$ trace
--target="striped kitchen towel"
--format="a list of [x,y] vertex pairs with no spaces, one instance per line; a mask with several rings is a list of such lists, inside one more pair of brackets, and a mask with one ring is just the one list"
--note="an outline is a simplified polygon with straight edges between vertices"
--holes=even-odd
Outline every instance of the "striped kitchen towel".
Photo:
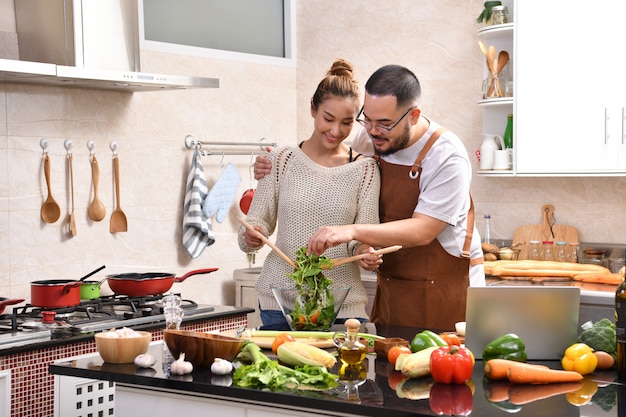
[[203,167],[200,160],[199,150],[195,149],[190,170],[187,179],[187,184],[184,202],[183,215],[183,228],[182,243],[192,258],[196,258],[201,255],[205,248],[211,245],[216,241],[212,231],[211,219],[203,214],[202,206],[205,200],[208,191]]

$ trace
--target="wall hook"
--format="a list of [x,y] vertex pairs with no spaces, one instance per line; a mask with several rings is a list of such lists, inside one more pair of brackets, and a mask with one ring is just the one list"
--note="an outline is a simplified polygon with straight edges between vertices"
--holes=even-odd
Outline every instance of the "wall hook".
[[113,153],[114,158],[116,156],[117,156],[118,145],[117,144],[115,141],[111,141],[109,145],[110,148]]
[[93,156],[95,153],[95,142],[92,140],[88,140],[87,144],[87,148],[88,148],[90,152],[90,156]]
[[71,149],[73,145],[71,140],[67,139],[64,142],[64,147],[65,147],[67,151],[67,155],[71,155],[72,153]]
[[42,148],[44,156],[45,155],[48,153],[48,140],[45,138],[41,138],[40,143],[40,147]]

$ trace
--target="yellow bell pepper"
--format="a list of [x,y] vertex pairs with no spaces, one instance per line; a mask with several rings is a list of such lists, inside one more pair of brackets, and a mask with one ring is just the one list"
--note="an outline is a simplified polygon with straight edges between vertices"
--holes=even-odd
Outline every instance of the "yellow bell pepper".
[[593,353],[593,349],[584,343],[575,343],[566,349],[565,354],[561,361],[562,365],[565,370],[578,372],[579,374],[584,375],[592,373],[597,368],[597,358]]

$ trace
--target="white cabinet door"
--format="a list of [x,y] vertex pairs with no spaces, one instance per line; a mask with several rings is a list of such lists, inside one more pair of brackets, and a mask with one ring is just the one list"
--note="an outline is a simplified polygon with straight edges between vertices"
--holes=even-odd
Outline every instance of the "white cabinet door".
[[626,103],[625,73],[615,61],[625,38],[626,1],[616,0],[596,2],[591,9],[589,3],[569,2],[544,2],[537,0],[516,1],[516,80],[515,97],[517,174],[594,174],[624,172],[626,167],[626,145],[622,145],[623,135],[621,109]]

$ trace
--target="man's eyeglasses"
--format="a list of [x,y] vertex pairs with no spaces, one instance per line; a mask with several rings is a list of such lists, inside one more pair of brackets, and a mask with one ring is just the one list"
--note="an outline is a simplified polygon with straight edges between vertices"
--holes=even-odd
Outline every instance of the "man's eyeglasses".
[[402,119],[408,115],[410,111],[412,111],[416,107],[411,107],[394,123],[390,126],[387,126],[379,124],[372,123],[371,121],[358,117],[363,113],[364,107],[363,105],[357,116],[356,121],[366,128],[368,130],[372,129],[372,124],[379,133],[386,134],[392,130],[399,124]]

